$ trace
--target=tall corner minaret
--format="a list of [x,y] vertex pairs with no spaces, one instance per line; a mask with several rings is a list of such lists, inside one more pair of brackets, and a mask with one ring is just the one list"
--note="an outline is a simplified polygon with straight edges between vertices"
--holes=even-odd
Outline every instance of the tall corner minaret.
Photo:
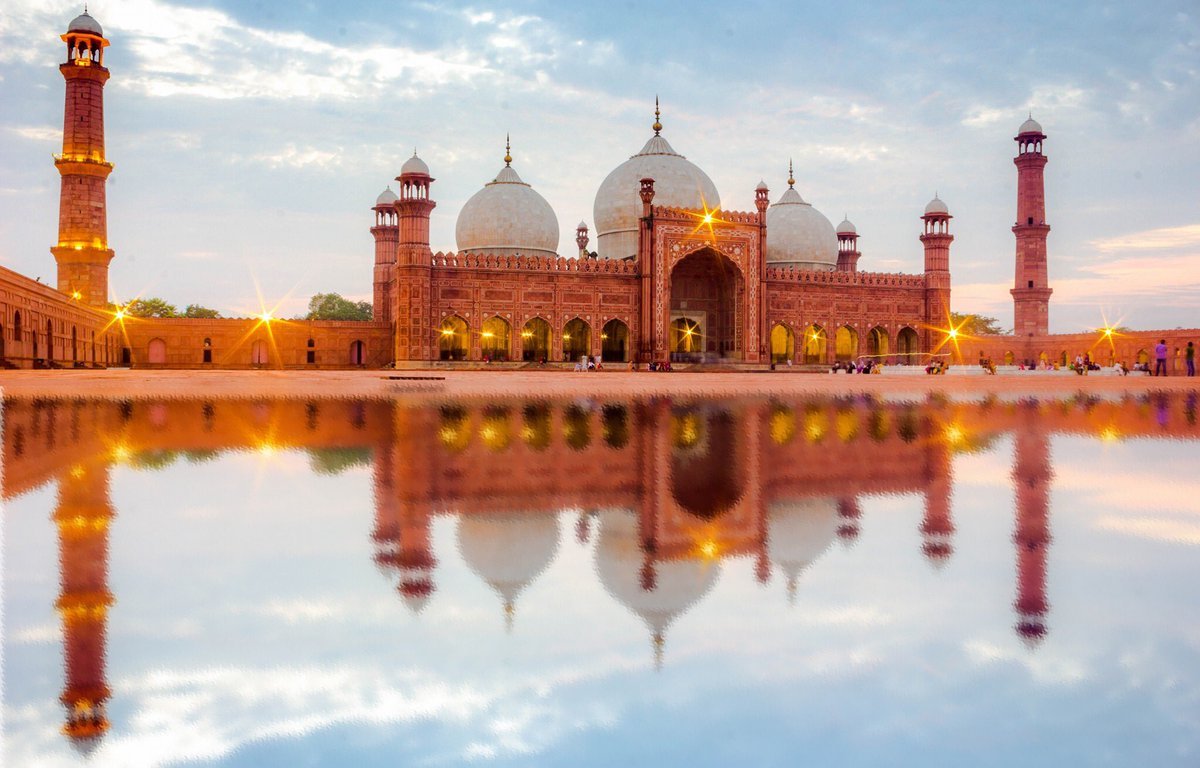
[[65,104],[62,154],[55,157],[55,164],[61,176],[61,187],[58,242],[51,250],[58,266],[57,289],[88,305],[105,306],[108,300],[108,266],[114,255],[108,244],[106,216],[106,182],[113,165],[106,160],[103,115],[103,88],[111,73],[103,66],[104,50],[109,44],[99,23],[85,11],[69,23],[68,31],[60,37],[66,43],[67,59],[59,68],[65,79]]
[[375,242],[375,253],[373,283],[373,320],[390,322],[395,318],[391,298],[399,238],[398,214],[395,205],[399,198],[388,186],[378,197],[372,209],[375,214],[375,225],[370,229]]
[[1014,457],[1013,482],[1015,488],[1016,518],[1014,537],[1016,556],[1017,595],[1013,606],[1017,614],[1015,630],[1022,642],[1032,649],[1041,643],[1046,636],[1049,605],[1046,594],[1047,558],[1051,542],[1050,521],[1050,488],[1053,476],[1050,451],[1050,438],[1041,424],[1037,405],[1026,404],[1020,422],[1014,432],[1013,453]]
[[108,532],[114,513],[110,503],[108,468],[101,465],[76,465],[59,479],[58,500],[54,518],[58,528],[61,584],[61,593],[56,605],[62,621],[65,679],[60,701],[67,710],[63,732],[78,749],[86,753],[95,747],[109,727],[105,705],[111,694],[106,681],[106,640],[107,612],[115,601],[108,587]]
[[948,321],[950,306],[951,277],[949,269],[949,255],[950,245],[954,238],[948,231],[949,221],[952,217],[945,203],[936,195],[926,206],[923,214],[924,230],[920,238],[924,248],[925,310],[924,350],[928,351],[936,348],[941,340],[934,337]]
[[432,360],[437,349],[433,334],[431,283],[432,253],[430,246],[430,214],[437,204],[430,197],[430,187],[434,180],[427,165],[415,152],[403,165],[400,174],[396,179],[399,183],[399,198],[394,205],[398,215],[398,244],[395,260],[394,335],[396,360]]
[[1011,292],[1014,302],[1014,335],[1019,337],[1044,336],[1048,334],[1048,305],[1052,290],[1048,284],[1047,259],[1047,238],[1050,228],[1045,219],[1044,167],[1048,160],[1042,152],[1042,142],[1046,137],[1040,125],[1031,116],[1021,126],[1015,139],[1020,150],[1013,161],[1018,170],[1017,199],[1017,219],[1012,229],[1016,240],[1015,271],[1015,284]]
[[847,217],[837,227],[836,232],[838,243],[838,257],[836,271],[857,273],[857,264],[861,254],[858,248],[857,241],[859,236],[854,224]]

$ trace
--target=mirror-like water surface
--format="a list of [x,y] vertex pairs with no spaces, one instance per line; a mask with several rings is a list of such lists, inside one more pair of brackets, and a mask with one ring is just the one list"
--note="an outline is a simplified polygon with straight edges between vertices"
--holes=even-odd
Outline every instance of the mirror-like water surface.
[[794,400],[488,401],[213,400],[125,401],[7,400],[3,416],[3,756],[5,765],[444,765],[474,761],[494,765],[1194,765],[1200,762],[1200,559],[1200,431],[1195,393],[1102,400],[893,403],[861,398]]

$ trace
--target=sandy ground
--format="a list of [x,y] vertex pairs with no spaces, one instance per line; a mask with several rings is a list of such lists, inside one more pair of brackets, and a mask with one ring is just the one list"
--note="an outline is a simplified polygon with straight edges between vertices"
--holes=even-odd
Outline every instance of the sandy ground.
[[636,373],[611,371],[588,373],[561,371],[444,371],[136,371],[132,370],[66,371],[6,371],[0,374],[0,389],[5,397],[177,398],[264,397],[391,397],[412,395],[439,399],[514,396],[559,398],[575,396],[614,398],[646,396],[704,396],[723,397],[753,395],[791,396],[872,393],[886,399],[922,398],[939,392],[955,399],[973,399],[994,395],[1004,397],[1037,396],[1066,397],[1083,391],[1107,398],[1150,391],[1200,391],[1200,378],[1094,375],[1083,377],[1068,373],[1030,373],[1004,376],[896,374],[871,375],[721,372]]

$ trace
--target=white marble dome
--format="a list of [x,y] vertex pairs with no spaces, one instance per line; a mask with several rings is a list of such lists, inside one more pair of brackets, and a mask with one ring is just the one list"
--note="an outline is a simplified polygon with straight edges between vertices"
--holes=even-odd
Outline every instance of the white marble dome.
[[848,218],[844,218],[844,220],[837,226],[836,231],[837,234],[852,234],[856,235],[857,231],[855,226]]
[[925,207],[924,212],[926,215],[931,214],[949,214],[948,208],[944,202],[935,194],[935,196]]
[[794,179],[788,178],[789,186],[779,200],[767,209],[766,261],[770,264],[813,270],[832,270],[836,268],[838,245],[837,236],[830,221],[801,197],[794,187]]
[[836,537],[839,523],[836,500],[827,498],[818,498],[793,501],[781,501],[772,503],[768,510],[767,548],[770,559],[780,567],[785,577],[789,598],[794,597],[798,577],[831,546]]
[[398,200],[398,196],[391,189],[389,185],[384,191],[380,193],[376,200],[375,206],[390,206]]
[[413,156],[404,162],[401,168],[401,176],[405,175],[414,174],[429,176],[431,171],[428,166],[417,154],[415,150]]
[[458,250],[464,253],[491,253],[499,255],[556,255],[560,232],[557,217],[548,202],[529,185],[523,182],[506,157],[506,164],[493,181],[487,184],[466,202],[459,214],[456,225],[456,239]]
[[551,513],[529,512],[460,516],[457,528],[457,540],[459,551],[469,568],[492,587],[503,600],[506,613],[511,616],[517,597],[553,560],[559,544],[560,530],[558,515]]
[[84,12],[71,21],[68,27],[68,32],[83,32],[93,34],[97,36],[103,37],[103,32],[100,24],[85,10]]
[[613,170],[603,181],[595,197],[593,215],[597,237],[597,251],[600,258],[620,259],[637,255],[638,224],[644,206],[639,193],[641,178],[652,178],[655,182],[654,205],[691,209],[714,209],[720,206],[719,195],[712,181],[702,170],[675,151],[660,133],[661,126],[656,121],[655,133],[639,152]]
[[1036,133],[1040,134],[1044,133],[1041,125],[1036,121],[1030,116],[1019,128],[1018,134]]
[[604,510],[599,513],[600,532],[595,551],[596,568],[602,584],[607,592],[643,620],[650,631],[655,648],[660,650],[666,630],[675,619],[707,594],[717,581],[720,571],[720,562],[689,559],[654,562],[655,578],[653,588],[644,590],[642,582],[643,553],[641,549],[637,514],[626,510]]

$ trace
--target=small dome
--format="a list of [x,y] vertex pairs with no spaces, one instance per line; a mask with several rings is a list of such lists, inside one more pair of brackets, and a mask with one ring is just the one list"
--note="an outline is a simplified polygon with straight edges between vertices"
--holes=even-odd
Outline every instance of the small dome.
[[577,231],[580,230],[587,230],[588,228],[586,222],[582,221],[581,221],[577,227]]
[[103,32],[100,24],[91,16],[85,11],[71,21],[68,27],[68,33],[75,32],[82,32],[92,34],[103,37]]
[[390,206],[398,200],[398,196],[388,186],[384,191],[380,193],[376,200],[375,206]]
[[458,521],[457,534],[458,546],[464,560],[470,569],[494,589],[504,602],[506,613],[510,613],[519,594],[545,570],[553,560],[559,545],[560,531],[558,515],[536,512],[515,512],[481,515],[461,516]]
[[714,184],[702,170],[675,151],[660,133],[661,125],[656,121],[655,133],[639,152],[610,172],[596,193],[593,212],[597,235],[598,257],[620,259],[634,256],[637,250],[638,226],[643,204],[639,194],[641,178],[651,178],[655,180],[653,204],[686,209],[717,209],[721,204]]
[[949,211],[945,203],[935,194],[935,196],[927,205],[924,210],[925,215],[934,214],[949,214]]
[[765,180],[761,180],[755,188],[756,191],[768,191],[768,187],[765,182]]
[[1022,134],[1033,133],[1042,134],[1044,133],[1041,125],[1036,121],[1030,116],[1019,128],[1018,135]]
[[490,253],[500,255],[532,254],[555,255],[560,235],[557,218],[548,202],[529,185],[523,182],[511,165],[506,164],[493,181],[487,184],[465,203],[459,214],[456,225],[456,240],[459,251],[466,253]]
[[425,162],[417,156],[415,149],[413,156],[404,163],[401,168],[401,175],[415,174],[429,176],[430,172],[429,168]]
[[838,225],[836,230],[838,234],[851,234],[856,235],[857,231],[855,225],[846,218]]
[[790,183],[788,188],[777,202],[768,208],[767,215],[766,259],[769,264],[789,264],[803,269],[822,270],[832,270],[836,267],[838,246],[836,234],[830,221],[803,199]]

